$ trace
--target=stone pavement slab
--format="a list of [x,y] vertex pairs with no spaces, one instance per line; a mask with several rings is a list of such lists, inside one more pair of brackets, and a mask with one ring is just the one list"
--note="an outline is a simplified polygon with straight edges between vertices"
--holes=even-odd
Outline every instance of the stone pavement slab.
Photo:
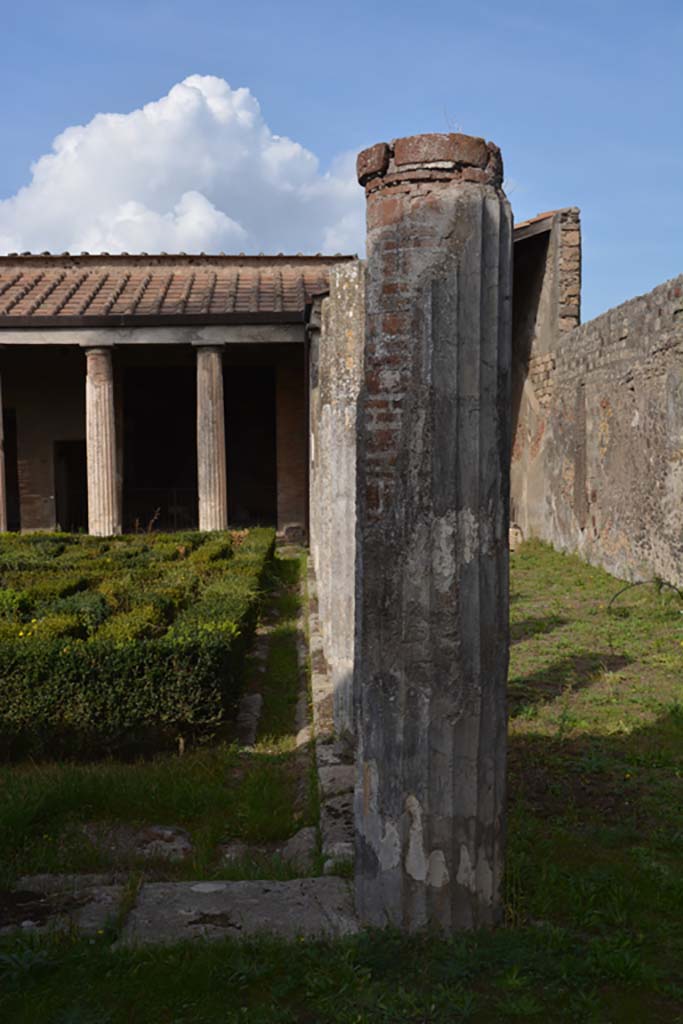
[[198,938],[215,939],[268,934],[290,939],[300,937],[337,937],[356,932],[358,928],[353,907],[353,896],[350,883],[343,878],[323,877],[280,882],[268,881],[149,883],[141,887],[135,908],[131,911],[120,941],[124,945],[166,943]]
[[38,875],[20,879],[16,889],[10,892],[0,893],[0,935],[21,932],[39,932],[76,929],[85,934],[94,934],[102,930],[115,919],[120,906],[124,890],[123,884],[111,884],[108,876]]

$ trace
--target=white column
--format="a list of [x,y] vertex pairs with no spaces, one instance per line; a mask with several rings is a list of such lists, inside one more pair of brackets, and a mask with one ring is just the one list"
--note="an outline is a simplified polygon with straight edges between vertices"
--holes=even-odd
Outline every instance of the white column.
[[99,536],[109,536],[121,533],[121,519],[116,470],[116,435],[112,356],[110,348],[93,348],[86,351],[87,370],[86,383],[86,432],[89,534]]
[[226,454],[222,351],[220,346],[202,346],[197,348],[197,448],[199,511],[199,529],[203,531],[225,530],[228,526]]

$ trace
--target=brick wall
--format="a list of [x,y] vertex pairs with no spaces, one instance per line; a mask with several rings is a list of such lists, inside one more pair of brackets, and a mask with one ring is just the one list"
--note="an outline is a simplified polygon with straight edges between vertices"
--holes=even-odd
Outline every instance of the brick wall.
[[579,213],[577,208],[568,208],[557,212],[556,217],[557,246],[556,255],[557,265],[559,316],[558,324],[560,333],[563,334],[573,330],[580,322],[581,266],[581,239]]

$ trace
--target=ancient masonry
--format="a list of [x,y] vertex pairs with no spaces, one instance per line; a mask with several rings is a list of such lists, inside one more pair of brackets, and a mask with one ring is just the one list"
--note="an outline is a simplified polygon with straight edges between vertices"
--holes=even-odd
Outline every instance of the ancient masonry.
[[389,922],[412,931],[431,923],[449,929],[492,924],[499,918],[504,806],[508,605],[507,592],[508,483],[512,225],[510,209],[501,188],[502,164],[498,147],[475,137],[426,135],[375,146],[359,155],[357,173],[366,190],[368,230],[364,378],[358,410],[358,573],[356,581],[356,894],[361,921],[378,926]]
[[318,583],[320,630],[334,694],[334,720],[339,737],[351,740],[355,732],[353,709],[353,677],[355,618],[357,429],[357,408],[363,372],[365,274],[362,263],[352,262],[330,270],[329,295],[315,304],[309,325],[310,361],[310,553]]
[[578,210],[568,208],[516,228],[513,336],[513,447],[511,469],[511,517],[523,537],[538,537],[563,550],[572,551],[624,579],[645,580],[656,576],[683,587],[683,276],[580,325],[580,235]]

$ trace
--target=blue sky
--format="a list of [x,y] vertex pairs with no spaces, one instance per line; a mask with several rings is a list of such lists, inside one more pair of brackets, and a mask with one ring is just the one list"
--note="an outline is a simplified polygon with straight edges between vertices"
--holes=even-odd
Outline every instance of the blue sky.
[[[318,157],[323,172],[336,157],[377,141],[425,131],[459,130],[493,139],[503,149],[509,193],[517,221],[547,209],[570,205],[581,207],[584,236],[583,316],[584,320],[683,271],[683,116],[683,3],[657,0],[649,4],[605,2],[433,2],[425,6],[400,2],[327,4],[197,0],[193,2],[36,2],[23,8],[13,4],[3,11],[0,70],[4,111],[0,199],[8,199],[31,180],[31,163],[50,151],[53,139],[68,126],[87,124],[98,112],[127,113],[159,99],[189,75],[210,75],[250,90],[270,131],[293,140]],[[219,189],[211,193],[205,210],[185,172],[183,190],[193,192],[172,224],[178,238],[187,222],[211,222],[211,232],[195,237],[238,240],[250,234]],[[324,240],[352,238],[339,229],[348,197],[339,179],[318,188],[316,208]],[[108,215],[105,207],[87,204],[88,172],[97,193],[99,173],[96,161],[78,182],[85,216]],[[65,246],[55,225],[43,245],[39,227],[45,202],[34,213],[38,226],[30,237],[32,249]],[[293,221],[282,220],[278,234],[257,236],[295,249],[298,212]],[[299,156],[291,165],[287,188],[307,174],[307,197],[315,187]],[[135,214],[142,231],[157,199],[147,195]],[[132,135],[126,159],[135,163],[140,146]],[[327,225],[322,207],[327,201],[336,208]],[[133,187],[119,201],[140,199]],[[106,240],[101,230],[82,237]],[[249,207],[249,197],[240,193],[239,203]],[[61,203],[56,185],[50,202]],[[118,163],[116,175],[126,177],[126,169]],[[106,156],[106,133],[99,137]]]

